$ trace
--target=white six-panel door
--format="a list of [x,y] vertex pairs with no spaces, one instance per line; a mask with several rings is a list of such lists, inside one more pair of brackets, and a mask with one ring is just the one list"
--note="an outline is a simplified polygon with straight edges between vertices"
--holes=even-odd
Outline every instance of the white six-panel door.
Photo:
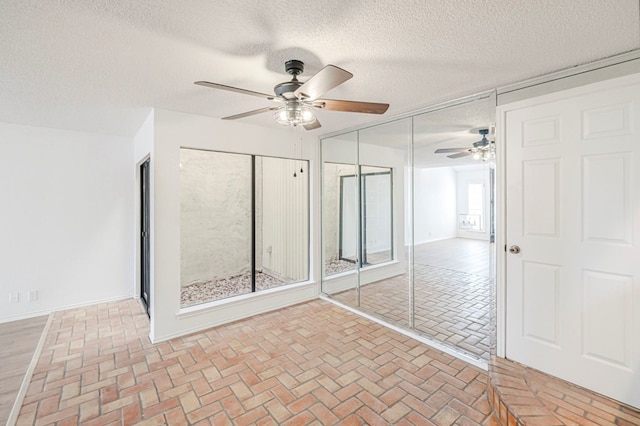
[[503,123],[506,168],[506,235],[507,249],[514,247],[506,256],[506,357],[567,380],[636,407],[640,407],[640,76],[631,76],[503,106],[499,110]]

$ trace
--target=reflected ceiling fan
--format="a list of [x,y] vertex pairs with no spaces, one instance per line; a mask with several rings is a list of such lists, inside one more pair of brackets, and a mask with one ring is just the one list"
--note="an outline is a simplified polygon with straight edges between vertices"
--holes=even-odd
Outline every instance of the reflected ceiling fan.
[[495,157],[495,143],[486,137],[489,132],[489,128],[482,128],[477,131],[482,136],[481,140],[474,142],[470,148],[441,148],[434,151],[435,154],[446,153],[453,153],[447,156],[449,158],[456,159],[471,155],[477,160],[487,161],[487,160]]
[[193,84],[260,97],[278,103],[275,105],[221,118],[227,120],[232,120],[259,114],[264,112],[273,111],[273,118],[279,123],[284,125],[301,126],[308,130],[322,127],[315,116],[314,110],[321,109],[336,111],[376,114],[382,114],[386,112],[389,106],[388,104],[342,100],[320,99],[322,95],[353,77],[351,73],[333,65],[328,65],[304,82],[299,81],[297,77],[304,72],[304,63],[299,60],[290,60],[285,63],[285,69],[292,77],[291,81],[283,82],[274,87],[274,95],[267,94],[206,81],[197,81]]

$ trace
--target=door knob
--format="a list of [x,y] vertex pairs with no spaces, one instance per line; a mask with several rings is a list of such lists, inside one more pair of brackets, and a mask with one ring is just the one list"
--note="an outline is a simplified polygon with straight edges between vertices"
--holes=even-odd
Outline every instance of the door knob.
[[519,246],[515,245],[513,245],[509,247],[509,252],[513,254],[517,254],[520,253],[521,250]]

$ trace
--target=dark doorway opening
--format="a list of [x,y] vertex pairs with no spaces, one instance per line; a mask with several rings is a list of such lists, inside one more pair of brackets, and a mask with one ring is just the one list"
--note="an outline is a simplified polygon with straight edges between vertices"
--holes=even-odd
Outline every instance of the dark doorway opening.
[[150,316],[150,214],[149,191],[149,170],[150,160],[148,159],[140,165],[140,193],[141,197],[140,202],[141,210],[140,226],[141,232],[140,249],[141,281],[140,296],[148,316]]

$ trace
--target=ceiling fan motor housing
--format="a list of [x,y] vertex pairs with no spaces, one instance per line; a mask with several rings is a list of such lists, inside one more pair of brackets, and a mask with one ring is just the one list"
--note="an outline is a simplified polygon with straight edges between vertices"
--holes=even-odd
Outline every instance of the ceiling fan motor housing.
[[286,72],[290,74],[291,75],[296,76],[303,73],[304,71],[304,64],[302,61],[293,59],[285,62],[285,66]]
[[488,138],[487,140],[486,136],[489,132],[489,129],[481,129],[477,132],[481,135],[482,135],[482,139],[479,141],[473,143],[473,147],[476,148],[481,148],[487,146],[489,143]]
[[297,80],[297,76],[304,72],[304,63],[299,60],[292,59],[285,62],[285,68],[288,73],[293,76],[292,81],[285,82],[278,84],[274,87],[274,91],[277,96],[283,97],[286,99],[293,99],[293,94],[303,83]]
[[289,99],[294,98],[293,94],[303,83],[296,80],[285,82],[279,84],[274,87],[274,91],[276,95]]

